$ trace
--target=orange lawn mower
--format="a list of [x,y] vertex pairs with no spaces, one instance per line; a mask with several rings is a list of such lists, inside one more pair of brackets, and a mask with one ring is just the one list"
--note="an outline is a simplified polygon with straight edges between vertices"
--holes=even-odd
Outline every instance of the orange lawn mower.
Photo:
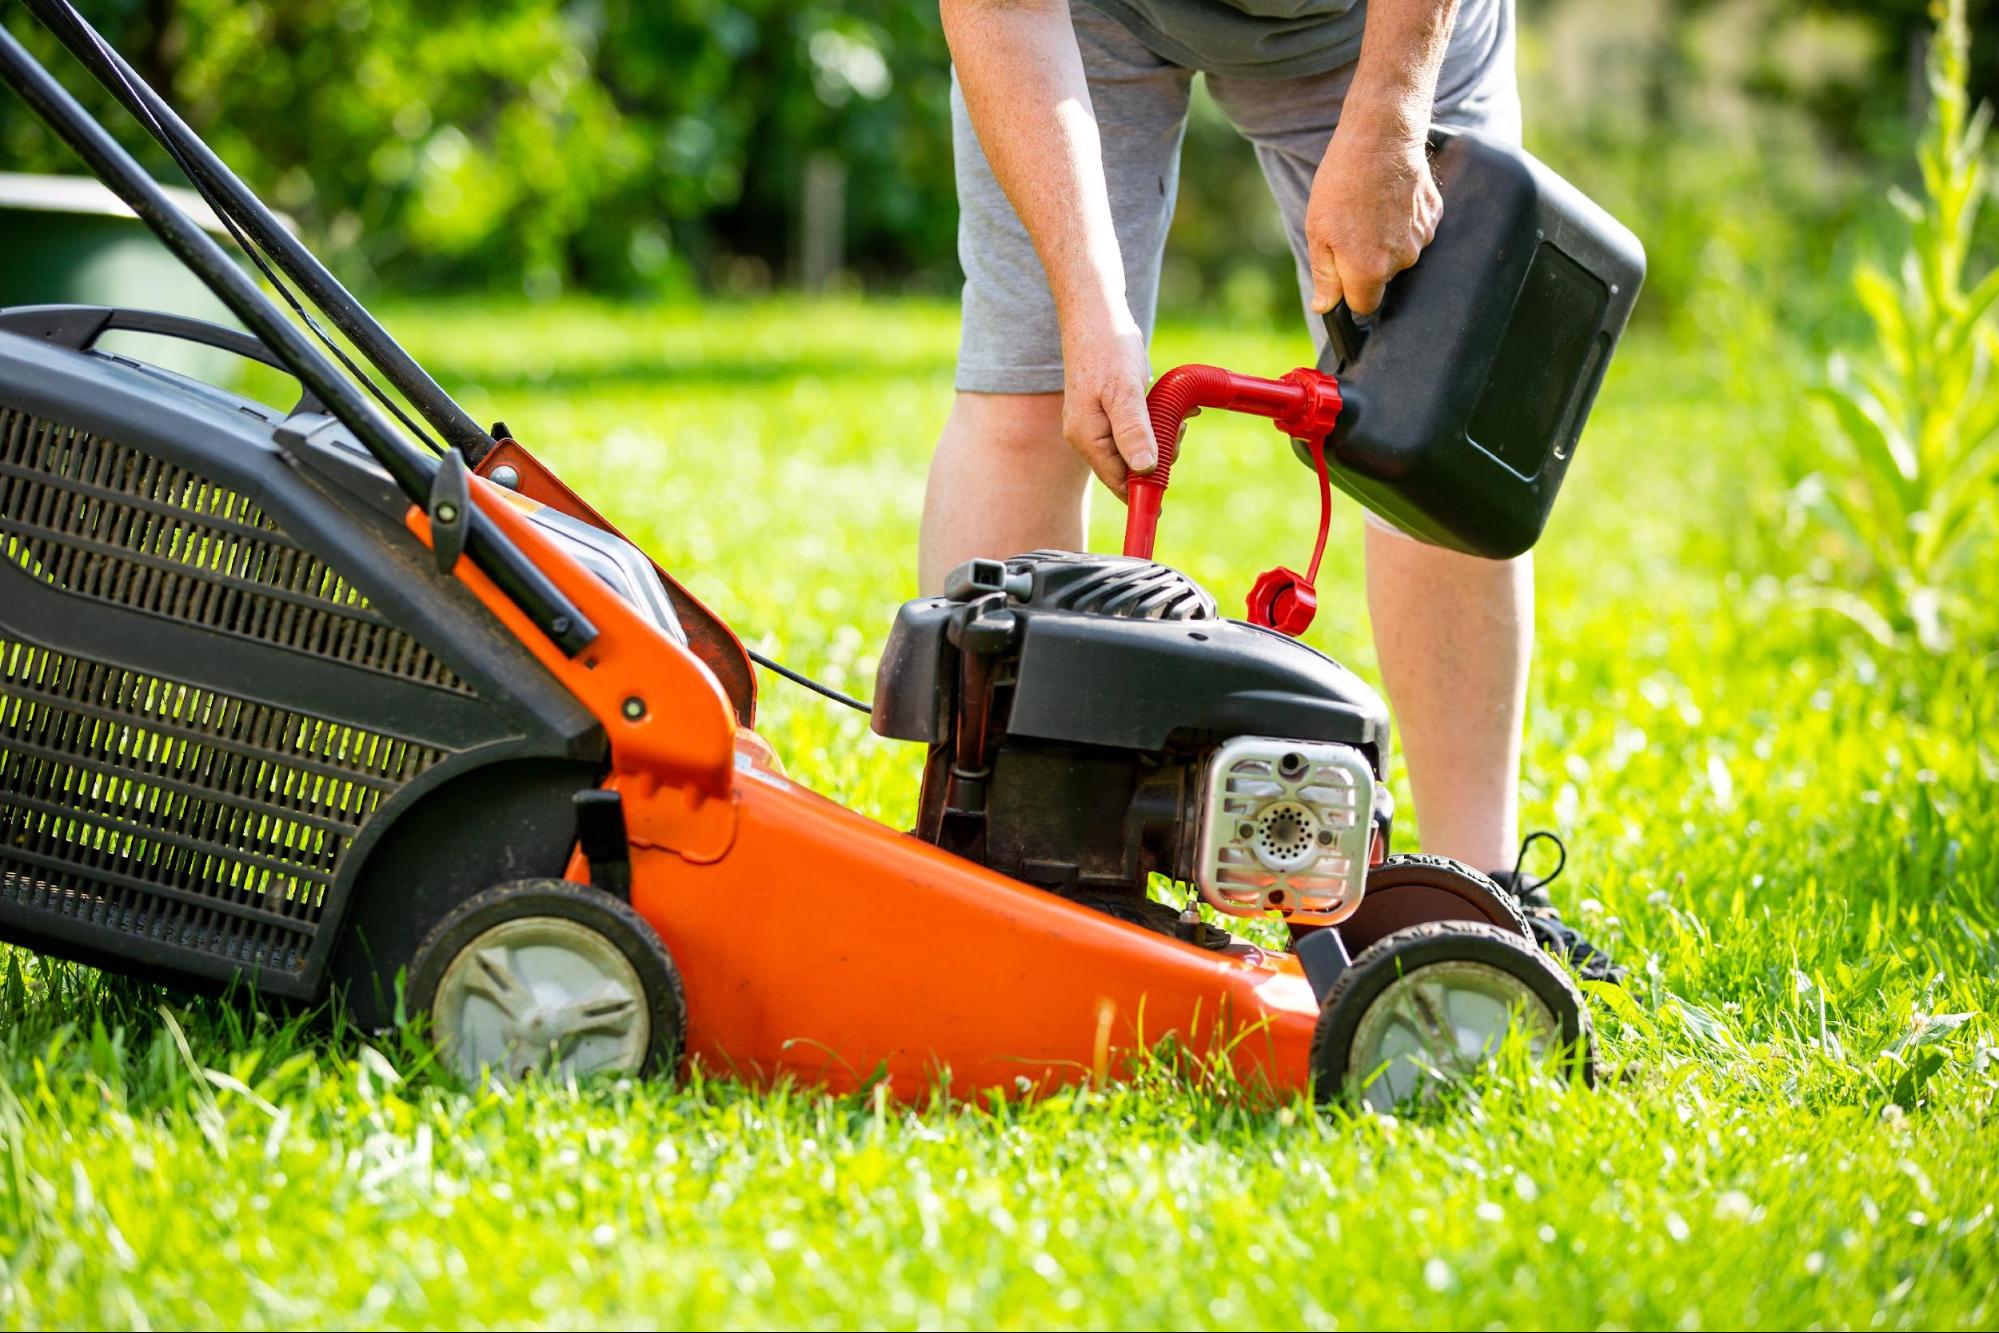
[[[1637,241],[1537,162],[1471,136],[1438,136],[1432,157],[1448,205],[1434,244],[1368,327],[1337,311],[1324,366],[1268,380],[1195,365],[1167,372],[1150,395],[1161,466],[1134,481],[1123,555],[1041,552],[960,566],[943,594],[903,605],[880,658],[871,724],[926,756],[916,828],[887,828],[792,780],[755,728],[759,655],[498,426],[486,431],[444,393],[65,0],[29,0],[29,8],[166,150],[305,327],[289,319],[12,37],[0,31],[4,78],[240,320],[247,332],[155,312],[78,305],[0,310],[0,937],[116,971],[315,1004],[337,993],[364,1024],[425,1016],[446,1062],[465,1077],[708,1071],[919,1095],[947,1071],[955,1090],[1032,1091],[1114,1072],[1166,1039],[1278,1095],[1309,1086],[1388,1108],[1481,1064],[1510,1035],[1580,1079],[1591,1077],[1591,1025],[1569,976],[1536,946],[1516,901],[1484,875],[1440,858],[1391,855],[1387,711],[1359,678],[1294,637],[1309,623],[1334,485],[1426,540],[1500,558],[1536,540],[1643,272]],[[1321,504],[1309,568],[1265,574],[1240,619],[1151,554],[1185,420],[1203,407],[1268,416],[1314,468]],[[303,392],[286,412],[97,345],[114,331],[201,343],[287,370]],[[415,407],[412,417],[322,335],[308,301]],[[1217,922],[1281,917],[1289,947],[1259,947]]]

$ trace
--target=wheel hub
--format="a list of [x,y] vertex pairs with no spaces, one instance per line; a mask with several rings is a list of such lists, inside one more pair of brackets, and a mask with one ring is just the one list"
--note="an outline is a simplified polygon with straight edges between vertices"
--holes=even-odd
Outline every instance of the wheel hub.
[[439,1044],[456,1070],[470,1079],[487,1069],[516,1080],[538,1070],[560,1078],[610,1071],[635,1071],[642,1066],[651,1035],[642,982],[634,966],[607,937],[583,924],[557,917],[524,917],[500,923],[480,933],[453,959],[440,981],[433,1010]]
[[1510,1029],[1518,1028],[1534,1060],[1544,1060],[1560,1048],[1560,1026],[1553,1011],[1522,981],[1499,968],[1472,960],[1446,960],[1422,966],[1395,980],[1370,1005],[1355,1030],[1350,1068],[1365,1084],[1363,1101],[1382,1112],[1466,1075],[1488,1060]]

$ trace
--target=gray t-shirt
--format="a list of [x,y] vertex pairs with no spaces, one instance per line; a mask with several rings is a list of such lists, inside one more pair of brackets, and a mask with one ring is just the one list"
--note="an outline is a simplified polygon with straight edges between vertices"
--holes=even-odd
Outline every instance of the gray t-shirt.
[[1226,76],[1273,79],[1316,75],[1355,61],[1361,48],[1366,0],[1087,0],[1088,4],[1121,24],[1149,49],[1174,64]]

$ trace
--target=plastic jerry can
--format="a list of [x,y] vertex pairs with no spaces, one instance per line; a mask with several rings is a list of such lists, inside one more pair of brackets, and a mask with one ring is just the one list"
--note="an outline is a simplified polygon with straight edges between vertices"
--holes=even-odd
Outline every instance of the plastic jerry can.
[[1445,206],[1435,238],[1414,266],[1389,281],[1381,307],[1361,324],[1341,305],[1326,317],[1328,336],[1318,366],[1338,378],[1344,404],[1330,442],[1333,482],[1403,530],[1435,544],[1491,558],[1509,558],[1530,548],[1541,533],[1644,275],[1644,251],[1633,233],[1531,155],[1472,133],[1436,132],[1430,158]]

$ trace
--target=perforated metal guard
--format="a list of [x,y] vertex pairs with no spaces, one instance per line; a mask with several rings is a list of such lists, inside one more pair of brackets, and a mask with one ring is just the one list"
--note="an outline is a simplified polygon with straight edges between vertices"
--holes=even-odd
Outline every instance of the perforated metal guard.
[[[382,804],[446,752],[174,679],[164,661],[154,673],[72,656],[23,639],[0,623],[0,911],[14,922],[114,951],[134,937],[150,942],[153,953],[213,974],[251,967],[266,975],[301,974],[345,855]],[[0,408],[0,554],[31,577],[80,598],[79,615],[106,604],[456,693],[471,691],[421,644],[387,622],[328,565],[291,541],[245,496],[143,452]]]
[[1373,813],[1374,775],[1363,753],[1349,746],[1252,736],[1234,738],[1219,747],[1208,768],[1196,882],[1204,897],[1217,909],[1239,916],[1271,911],[1337,920],[1357,909],[1364,890]]
[[242,495],[157,458],[65,426],[0,407],[0,553],[32,575],[71,594],[461,693],[473,691],[420,643],[383,619],[360,594],[322,561],[288,540],[258,506]]

